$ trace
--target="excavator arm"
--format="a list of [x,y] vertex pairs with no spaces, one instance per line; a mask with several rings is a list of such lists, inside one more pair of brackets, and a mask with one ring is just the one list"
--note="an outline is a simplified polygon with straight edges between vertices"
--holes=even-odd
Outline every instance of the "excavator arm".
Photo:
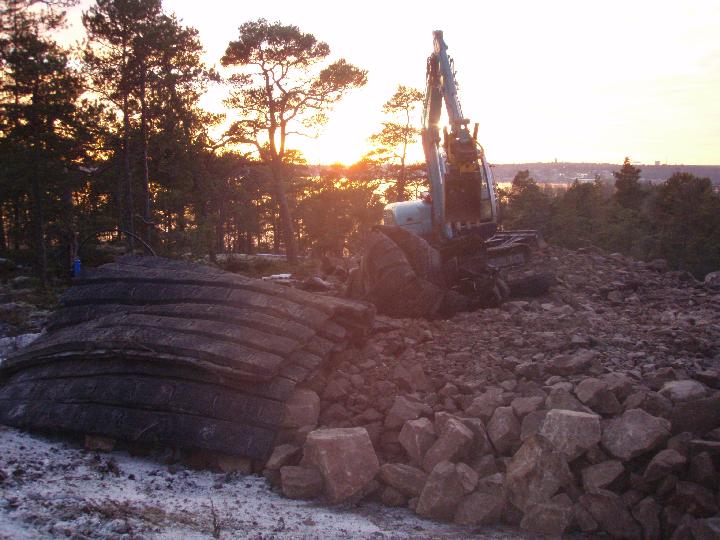
[[[435,231],[440,233],[441,237],[449,239],[469,233],[474,233],[486,238],[496,232],[497,208],[492,172],[485,159],[483,150],[477,142],[477,123],[471,133],[469,129],[469,120],[463,117],[453,66],[441,31],[435,31],[433,35],[434,49],[427,62],[427,80],[423,119],[423,144],[433,204],[433,219]],[[441,133],[439,126],[444,103],[450,129],[445,128]]]

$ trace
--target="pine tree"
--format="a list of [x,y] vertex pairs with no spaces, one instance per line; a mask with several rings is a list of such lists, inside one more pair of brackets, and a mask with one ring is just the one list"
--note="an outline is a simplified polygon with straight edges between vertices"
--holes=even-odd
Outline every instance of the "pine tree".
[[423,99],[423,95],[419,90],[398,84],[397,92],[383,105],[383,112],[389,117],[389,121],[384,122],[381,131],[371,136],[370,141],[374,148],[367,157],[385,166],[392,166],[391,174],[395,183],[386,193],[386,198],[391,202],[407,200],[408,168],[406,164],[408,147],[417,141],[420,130],[414,126],[418,123],[414,117],[414,113]]
[[2,62],[2,81],[0,85],[0,123],[3,135],[1,149],[6,158],[12,156],[2,171],[5,181],[19,185],[29,193],[32,221],[32,242],[35,254],[35,271],[42,284],[47,284],[48,272],[46,237],[46,216],[53,197],[68,190],[64,187],[69,172],[83,155],[83,116],[78,105],[82,90],[81,79],[70,66],[67,53],[47,36],[48,32],[63,25],[63,14],[52,10],[58,4],[50,2],[45,10],[33,10],[27,9],[36,2],[15,2],[6,2],[1,13],[3,34],[0,40],[0,58]]
[[318,41],[312,34],[301,32],[298,27],[259,19],[240,25],[238,40],[230,42],[222,61],[222,65],[239,68],[230,80],[234,87],[225,103],[239,113],[240,119],[233,124],[228,133],[234,142],[253,145],[259,157],[269,168],[275,200],[279,209],[288,261],[294,262],[297,258],[297,239],[287,192],[290,181],[289,177],[287,137],[294,134],[307,134],[326,122],[326,112],[350,90],[366,84],[366,73],[342,59],[328,65],[324,64],[330,53],[330,48],[326,43]]
[[631,164],[629,158],[625,157],[623,165],[619,171],[613,172],[615,179],[615,190],[614,199],[621,207],[635,210],[639,210],[646,194],[640,183],[640,176],[641,170]]

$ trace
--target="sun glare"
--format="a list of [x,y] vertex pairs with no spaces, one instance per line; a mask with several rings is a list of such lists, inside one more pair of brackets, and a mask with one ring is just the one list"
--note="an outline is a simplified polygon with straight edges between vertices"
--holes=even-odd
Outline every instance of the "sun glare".
[[[707,0],[694,0],[684,3],[642,0],[630,3],[613,0],[594,5],[563,0],[551,0],[542,3],[517,1],[462,8],[468,15],[459,19],[452,8],[439,13],[432,2],[420,0],[409,7],[406,2],[389,3],[370,0],[351,14],[353,24],[339,24],[333,11],[311,12],[303,5],[281,1],[271,4],[240,4],[226,0],[214,0],[212,11],[186,0],[165,0],[166,9],[176,12],[186,24],[197,27],[206,50],[205,61],[217,67],[229,41],[236,38],[239,24],[259,17],[295,24],[330,44],[333,59],[342,58],[368,71],[368,85],[347,95],[329,115],[329,121],[316,139],[296,137],[289,141],[290,147],[300,149],[310,163],[355,162],[369,150],[368,137],[381,129],[381,107],[399,84],[424,89],[426,59],[432,48],[431,30],[442,29],[456,66],[464,113],[480,126],[480,139],[492,163],[564,160],[569,161],[619,162],[627,154],[642,162],[712,164],[720,160],[720,43],[715,36],[720,19],[720,4]],[[70,12],[71,29],[66,32],[65,41],[72,42],[81,38],[80,12],[92,3],[85,0]],[[206,97],[202,104],[215,112],[223,112],[227,88]],[[419,143],[411,151],[413,160],[423,160]],[[478,21],[488,22],[478,32]]]

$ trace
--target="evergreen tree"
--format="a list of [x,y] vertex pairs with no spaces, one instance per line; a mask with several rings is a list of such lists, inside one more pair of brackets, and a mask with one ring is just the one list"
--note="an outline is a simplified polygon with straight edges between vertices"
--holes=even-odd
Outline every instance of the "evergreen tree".
[[[67,53],[46,36],[47,32],[62,26],[63,14],[49,9],[37,11],[28,9],[33,2],[8,2],[2,8],[3,35],[0,41],[0,54],[3,76],[0,85],[0,124],[3,136],[0,147],[7,161],[2,171],[5,186],[14,184],[29,193],[32,227],[31,239],[35,252],[34,263],[36,274],[44,286],[47,282],[48,272],[46,232],[48,207],[55,197],[64,196],[68,191],[69,174],[85,155],[88,117],[80,110],[79,99],[83,90],[80,77],[70,66]],[[49,7],[58,7],[51,2]]]
[[664,183],[658,187],[651,205],[650,217],[653,225],[656,256],[665,257],[673,267],[691,271],[701,278],[707,273],[720,268],[720,196],[714,191],[711,181],[707,178],[700,178],[688,173],[675,173]]
[[629,158],[625,157],[623,165],[619,171],[612,172],[615,179],[615,192],[614,196],[615,200],[621,207],[638,211],[646,194],[640,183],[640,176],[641,170],[631,164]]
[[138,108],[137,102],[133,100],[133,94],[143,93],[146,80],[146,63],[148,48],[145,38],[161,14],[161,0],[97,0],[96,4],[83,14],[82,21],[87,34],[87,40],[83,58],[93,85],[93,90],[118,107],[122,115],[122,140],[123,172],[122,181],[117,191],[117,196],[120,202],[120,219],[121,229],[126,231],[131,249],[134,244],[134,222],[133,171],[131,153],[131,117]]
[[502,220],[504,228],[513,229],[537,229],[544,233],[548,232],[551,208],[550,198],[530,175],[529,170],[523,170],[517,172],[512,182],[510,189],[503,193],[503,207]]
[[297,244],[292,215],[287,193],[289,178],[287,137],[294,134],[308,134],[308,129],[316,129],[325,122],[327,111],[351,89],[363,86],[366,82],[366,73],[342,59],[328,65],[324,64],[330,52],[329,45],[319,41],[311,34],[301,32],[298,27],[259,19],[240,25],[238,40],[230,42],[222,61],[223,65],[239,68],[230,80],[234,87],[225,104],[238,111],[240,118],[231,127],[229,134],[234,142],[253,145],[260,159],[269,166],[274,196],[279,209],[288,261],[297,260]]
[[386,199],[390,202],[407,200],[408,196],[407,190],[409,181],[413,180],[406,164],[408,147],[416,142],[420,131],[415,125],[420,124],[414,117],[414,112],[422,102],[424,96],[419,90],[398,84],[397,92],[383,105],[383,111],[390,119],[384,123],[381,131],[371,136],[370,141],[374,148],[366,157],[393,169],[387,173],[395,184],[386,191]]

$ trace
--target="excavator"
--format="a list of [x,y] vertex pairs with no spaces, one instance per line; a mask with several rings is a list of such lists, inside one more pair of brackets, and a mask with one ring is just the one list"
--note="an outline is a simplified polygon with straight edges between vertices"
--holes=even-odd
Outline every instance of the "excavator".
[[[369,233],[359,267],[351,272],[348,282],[348,295],[353,298],[368,300],[376,305],[380,313],[400,317],[428,317],[449,315],[455,312],[499,305],[510,293],[510,288],[501,275],[501,269],[527,262],[532,248],[543,245],[537,230],[500,231],[498,227],[498,209],[495,180],[483,148],[477,141],[478,123],[470,130],[470,120],[463,115],[453,63],[441,30],[433,34],[433,50],[427,61],[427,77],[423,116],[422,139],[430,190],[417,200],[391,203],[384,208],[382,225],[377,226]],[[448,126],[440,129],[443,105],[447,115]]]

